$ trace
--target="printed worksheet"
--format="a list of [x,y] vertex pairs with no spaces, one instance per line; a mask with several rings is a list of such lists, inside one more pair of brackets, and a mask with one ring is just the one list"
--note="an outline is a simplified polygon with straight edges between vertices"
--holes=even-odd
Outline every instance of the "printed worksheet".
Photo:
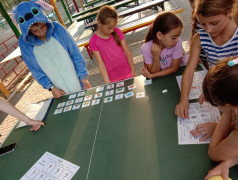
[[177,117],[178,137],[178,141],[180,145],[189,144],[206,144],[210,142],[210,139],[200,142],[199,139],[203,136],[195,136],[195,137],[190,134],[190,131],[196,128],[197,125],[200,124],[208,122],[218,122],[221,116],[219,111],[218,108],[215,107],[210,105],[209,103],[205,103],[205,101],[201,106],[198,101],[197,103],[190,103],[189,106],[189,119],[182,119],[178,117]]
[[[207,74],[207,70],[201,70],[203,71],[198,71],[194,73],[194,75],[193,82],[191,87],[189,96],[189,100],[196,99],[200,98],[199,97],[202,93],[202,86],[203,80],[206,74]],[[182,75],[176,77],[180,90],[181,91]]]
[[32,166],[20,180],[47,180],[54,180],[58,179],[63,180],[69,180],[73,177],[80,167],[70,162],[63,159],[48,152],[44,152],[46,153]]

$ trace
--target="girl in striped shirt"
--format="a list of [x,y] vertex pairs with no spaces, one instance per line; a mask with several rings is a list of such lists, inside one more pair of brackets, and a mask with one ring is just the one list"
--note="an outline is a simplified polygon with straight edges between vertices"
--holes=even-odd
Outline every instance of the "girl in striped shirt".
[[[189,94],[191,86],[193,79],[194,72],[197,66],[201,49],[201,48],[205,50],[207,57],[208,62],[210,67],[215,64],[220,60],[226,58],[224,57],[238,56],[238,30],[237,25],[233,17],[235,13],[235,6],[237,2],[234,0],[199,0],[196,5],[194,12],[194,14],[203,28],[193,37],[191,48],[190,55],[187,66],[184,72],[182,80],[181,93],[180,101],[175,110],[176,115],[182,118],[188,118]],[[203,135],[203,138],[200,139],[201,141],[206,139],[211,136],[216,125],[209,122],[210,123],[202,124],[198,125],[196,129],[193,131],[193,135]],[[202,103],[202,98],[199,99],[200,103]]]

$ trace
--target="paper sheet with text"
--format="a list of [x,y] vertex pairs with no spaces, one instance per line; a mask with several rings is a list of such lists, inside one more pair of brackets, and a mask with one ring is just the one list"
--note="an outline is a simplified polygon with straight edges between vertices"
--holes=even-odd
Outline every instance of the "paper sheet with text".
[[[207,74],[207,70],[201,70],[203,71],[198,71],[194,73],[194,76],[192,84],[190,91],[189,98],[189,100],[196,99],[200,98],[199,97],[202,93],[202,86],[203,80],[206,74]],[[182,75],[176,77],[180,90],[181,91]]]
[[206,144],[210,142],[210,139],[200,142],[199,139],[203,136],[197,136],[195,137],[190,134],[190,131],[196,128],[197,125],[200,124],[208,122],[218,122],[221,116],[219,111],[218,108],[215,107],[210,105],[211,104],[204,102],[201,106],[198,102],[196,103],[190,103],[189,106],[189,112],[188,110],[189,115],[189,119],[182,119],[178,117],[177,119],[178,135],[178,142],[180,145],[189,144]]
[[70,162],[63,159],[48,152],[44,152],[46,153],[32,166],[20,180],[66,180],[70,180],[78,170],[80,167]]

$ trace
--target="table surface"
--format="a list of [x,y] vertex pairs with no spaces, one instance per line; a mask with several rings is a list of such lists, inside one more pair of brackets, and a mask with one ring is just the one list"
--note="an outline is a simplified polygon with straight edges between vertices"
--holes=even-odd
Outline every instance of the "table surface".
[[[4,143],[6,145],[15,142],[19,143],[15,151],[0,157],[0,173],[1,179],[7,180],[18,179],[24,175],[46,151],[80,166],[80,168],[72,179],[79,180],[104,180],[108,179],[119,180],[166,180],[189,180],[187,179],[199,180],[203,179],[209,170],[216,165],[210,160],[207,154],[208,145],[178,145],[177,124],[177,118],[174,114],[175,105],[179,102],[180,91],[175,77],[182,74],[184,67],[181,67],[178,72],[168,76],[154,79],[151,85],[144,86],[144,77],[141,76],[131,79],[125,81],[125,92],[129,91],[127,86],[136,84],[137,88],[132,90],[134,93],[144,91],[147,96],[139,99],[134,96],[127,99],[115,100],[113,96],[113,102],[103,103],[101,98],[100,104],[54,115],[53,114],[58,104],[67,101],[69,96],[65,96],[59,99],[55,99],[49,111],[46,121],[47,126],[42,128],[37,132],[33,132],[29,131],[29,127],[24,127],[13,131]],[[230,178],[238,177],[238,168],[237,166],[230,169]],[[95,87],[86,91],[86,95],[90,95],[95,94]],[[161,92],[165,89],[169,90],[166,94]],[[104,96],[106,91],[104,87]]]

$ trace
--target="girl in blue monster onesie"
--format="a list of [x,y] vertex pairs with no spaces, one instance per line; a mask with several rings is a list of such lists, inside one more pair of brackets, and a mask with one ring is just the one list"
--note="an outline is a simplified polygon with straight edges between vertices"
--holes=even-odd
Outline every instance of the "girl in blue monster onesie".
[[18,23],[21,29],[22,33],[19,39],[19,44],[23,59],[32,73],[35,79],[46,89],[51,90],[54,97],[58,98],[66,94],[78,92],[82,89],[86,89],[92,87],[86,78],[87,74],[86,64],[75,42],[63,26],[56,22],[50,22],[40,9],[51,10],[53,9],[53,7],[41,0],[32,0],[30,1],[20,3],[13,12],[12,16],[14,17],[15,23]]

